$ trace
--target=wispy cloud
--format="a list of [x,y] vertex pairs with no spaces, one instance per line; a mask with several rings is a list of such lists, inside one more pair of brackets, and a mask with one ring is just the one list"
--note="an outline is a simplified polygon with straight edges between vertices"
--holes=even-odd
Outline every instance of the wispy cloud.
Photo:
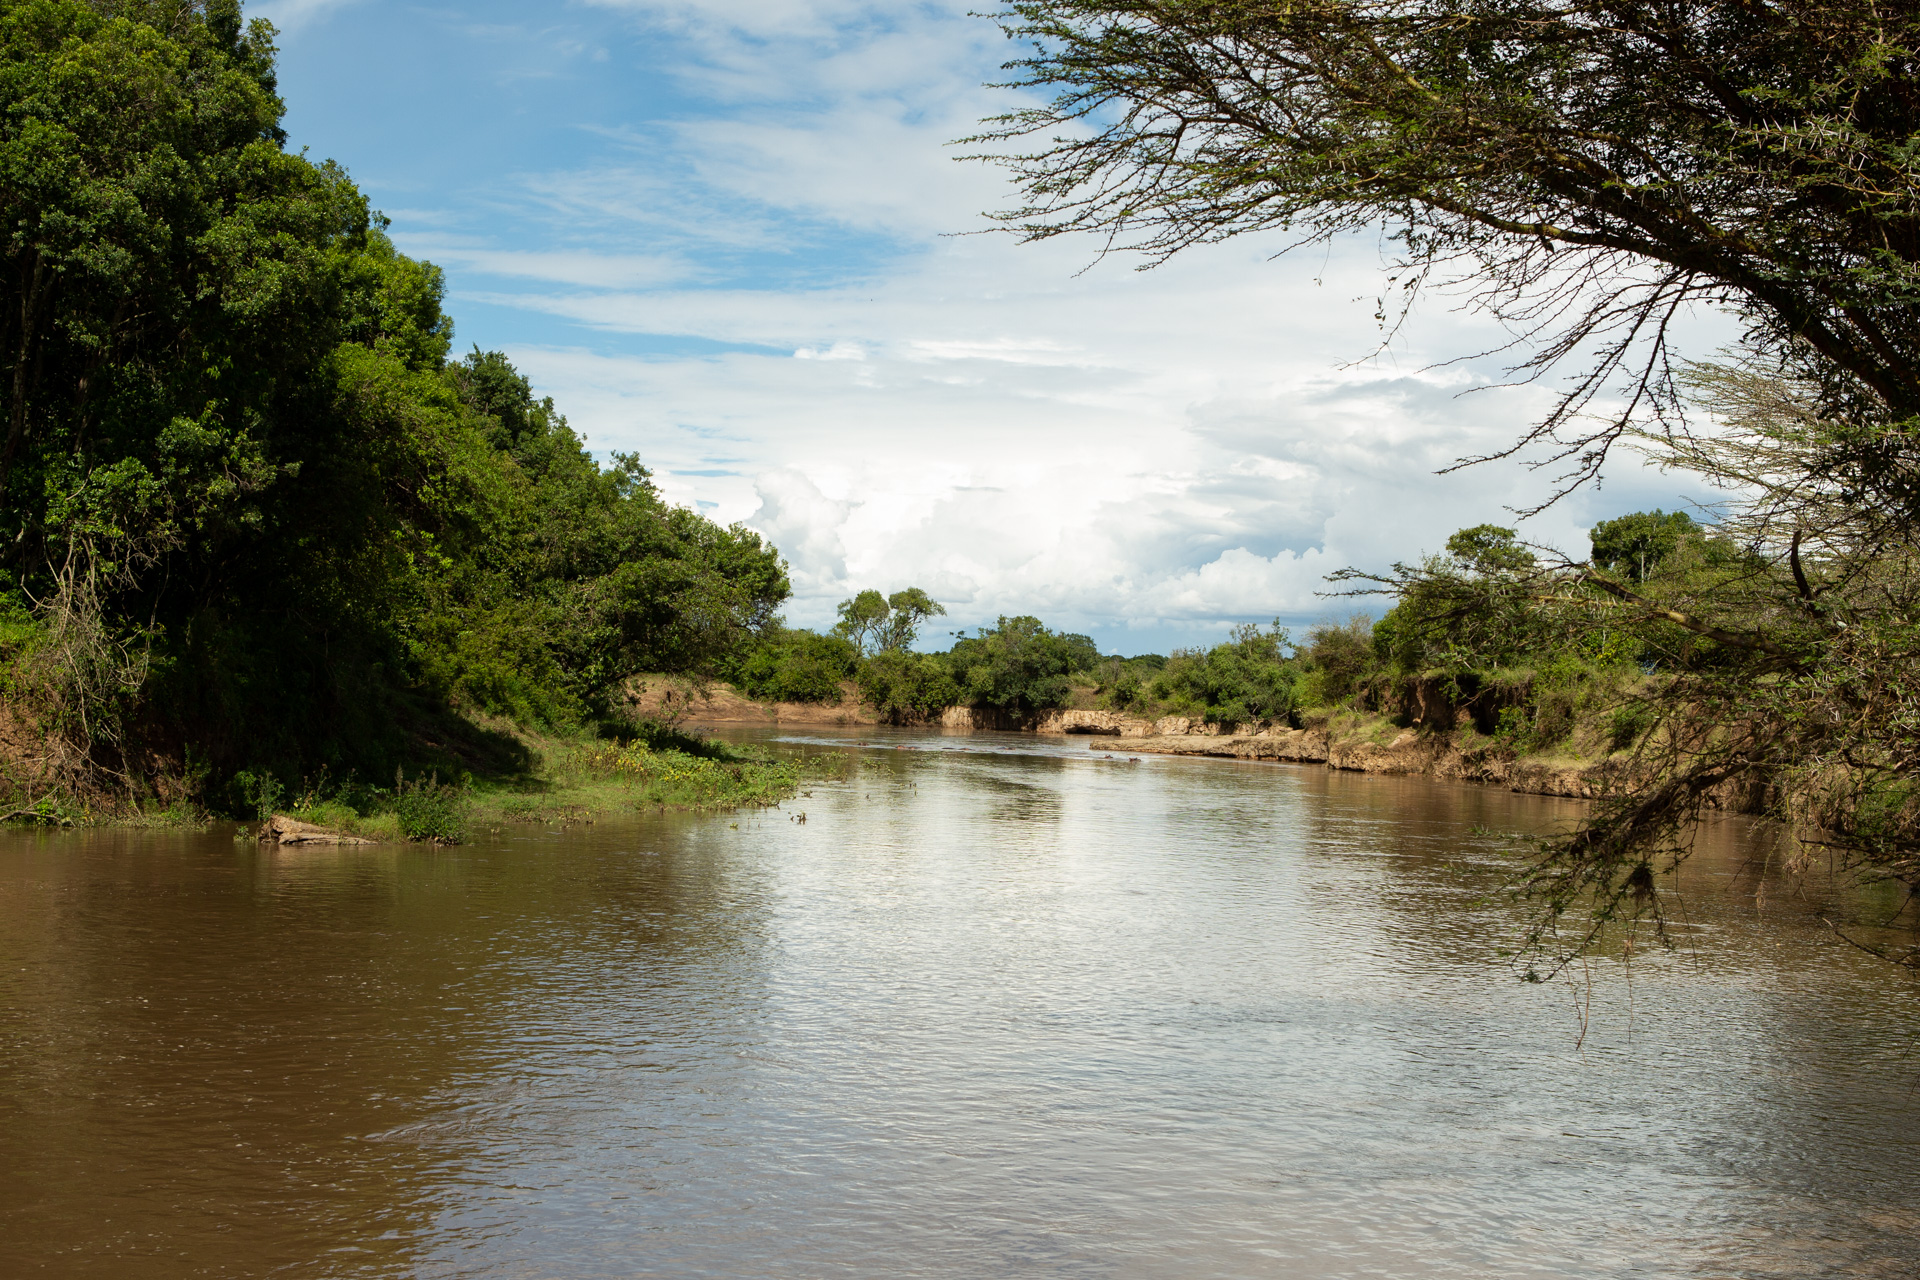
[[694,265],[680,257],[562,250],[505,250],[444,239],[424,234],[401,232],[394,239],[405,252],[451,268],[460,268],[470,275],[495,276],[604,289],[623,290],[681,283],[698,274]]

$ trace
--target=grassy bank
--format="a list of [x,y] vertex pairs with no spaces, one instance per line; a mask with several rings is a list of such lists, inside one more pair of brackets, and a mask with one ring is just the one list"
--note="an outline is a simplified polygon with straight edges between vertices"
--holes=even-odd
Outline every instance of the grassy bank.
[[98,806],[51,797],[3,815],[13,824],[39,826],[199,826],[221,817],[266,817],[276,813],[341,832],[379,841],[435,840],[449,842],[514,824],[588,821],[620,814],[670,809],[699,811],[774,806],[793,796],[808,781],[836,775],[845,762],[836,752],[800,760],[776,758],[763,748],[730,744],[668,728],[643,728],[632,736],[611,739],[585,735],[546,735],[516,731],[528,767],[518,771],[484,776],[430,772],[414,777],[401,773],[381,786],[357,779],[331,780],[324,774],[291,790],[274,778],[241,776],[252,812],[218,812],[192,803]]
[[329,796],[305,795],[273,809],[301,820],[378,841],[459,840],[478,832],[504,829],[512,825],[581,822],[640,812],[672,809],[701,811],[774,806],[793,796],[806,781],[832,776],[843,760],[835,754],[800,761],[777,759],[767,751],[669,730],[617,741],[583,737],[526,737],[534,767],[527,775],[495,779],[469,779],[453,785],[437,777],[397,778],[392,788],[344,790]]

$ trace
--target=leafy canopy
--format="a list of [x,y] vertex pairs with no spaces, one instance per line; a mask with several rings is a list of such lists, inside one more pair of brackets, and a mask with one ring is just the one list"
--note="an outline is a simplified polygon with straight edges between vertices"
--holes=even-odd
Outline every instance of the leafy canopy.
[[423,752],[511,762],[506,743],[447,717],[456,708],[558,723],[613,711],[622,679],[638,670],[706,670],[770,625],[788,590],[784,564],[757,535],[666,504],[635,457],[596,461],[559,413],[495,352],[453,361],[441,271],[400,254],[343,170],[285,151],[270,26],[242,23],[236,2],[0,0],[0,372],[7,399],[0,449],[0,568],[41,629],[8,673],[14,694],[50,732],[70,738],[77,770],[135,794],[166,766],[294,779],[322,765],[380,778]]
[[[1527,439],[1557,441],[1569,484],[1598,475],[1610,446],[1631,423],[1672,416],[1683,399],[1667,354],[1672,322],[1694,303],[1731,306],[1747,321],[1750,346],[1806,379],[1820,405],[1873,429],[1832,446],[1832,457],[1882,502],[1920,503],[1920,477],[1905,463],[1907,424],[1920,410],[1920,189],[1911,180],[1912,138],[1920,133],[1920,10],[1859,0],[1784,0],[1770,5],[1693,0],[1654,5],[1596,0],[1236,0],[1015,0],[997,15],[1008,35],[1031,51],[1009,64],[1013,85],[1049,99],[995,118],[980,139],[1016,179],[1026,199],[1000,216],[1029,239],[1078,232],[1161,259],[1192,245],[1270,229],[1304,242],[1384,228],[1400,248],[1386,285],[1408,302],[1428,280],[1457,280],[1473,302],[1511,325],[1529,352],[1521,370],[1536,375],[1575,355],[1586,361],[1559,406]],[[1623,407],[1595,419],[1586,412],[1612,389]]]
[[910,587],[886,597],[876,590],[865,590],[838,605],[839,620],[834,629],[835,634],[854,644],[862,655],[909,648],[918,636],[920,628],[929,618],[945,615],[946,609],[918,587]]

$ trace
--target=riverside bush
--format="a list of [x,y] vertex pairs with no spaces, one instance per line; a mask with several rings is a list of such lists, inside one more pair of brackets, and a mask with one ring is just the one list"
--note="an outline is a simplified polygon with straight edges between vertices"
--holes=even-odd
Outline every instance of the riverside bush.
[[13,316],[13,429],[0,457],[0,534],[11,601],[0,610],[0,654],[14,711],[24,705],[67,789],[129,805],[193,785],[198,803],[244,802],[230,785],[240,772],[296,778],[322,768],[384,778],[398,765],[522,772],[530,761],[507,727],[480,728],[481,715],[556,729],[606,717],[622,682],[635,671],[708,671],[767,629],[790,588],[779,555],[756,534],[668,504],[634,456],[600,460],[499,352],[454,359],[443,272],[399,252],[345,170],[286,149],[270,26],[243,21],[237,0],[163,4],[77,0],[0,0],[0,206],[14,270],[0,280],[0,314]]
[[733,672],[733,682],[747,695],[758,700],[829,704],[839,703],[843,696],[841,682],[854,677],[860,664],[859,650],[851,641],[836,635],[823,635],[804,630],[782,629],[751,650]]
[[962,703],[964,695],[943,656],[900,650],[884,650],[861,664],[857,679],[862,702],[884,718],[901,721],[918,721],[937,716],[943,709]]
[[1199,716],[1212,723],[1232,724],[1254,721],[1287,719],[1294,708],[1297,674],[1289,653],[1289,633],[1277,625],[1264,631],[1255,624],[1234,627],[1231,641],[1208,650],[1176,650],[1150,688],[1170,711]]
[[409,782],[401,772],[397,772],[392,807],[401,832],[407,840],[452,844],[463,842],[470,799],[466,788],[440,783],[437,773]]

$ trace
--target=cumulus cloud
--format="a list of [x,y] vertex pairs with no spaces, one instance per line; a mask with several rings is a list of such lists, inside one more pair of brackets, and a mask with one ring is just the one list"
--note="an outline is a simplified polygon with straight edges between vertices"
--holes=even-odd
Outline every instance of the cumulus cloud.
[[[575,419],[598,448],[639,448],[671,482],[766,532],[796,560],[794,619],[819,624],[852,589],[924,585],[969,624],[1027,611],[1111,637],[1123,629],[1200,634],[1237,618],[1311,617],[1337,607],[1319,596],[1325,574],[1348,564],[1379,566],[1438,547],[1450,531],[1538,501],[1546,479],[1506,463],[1436,476],[1460,456],[1503,446],[1549,403],[1545,389],[1491,387],[1491,370],[1429,367],[1420,350],[1403,350],[1359,368],[1342,364],[1378,339],[1360,284],[1374,268],[1365,245],[1312,264],[1266,263],[1256,246],[1225,246],[1154,272],[1073,274],[1070,255],[984,240],[922,258],[913,269],[861,287],[810,291],[659,291],[525,296],[520,301],[613,333],[675,334],[766,349],[653,361],[527,346],[513,353],[543,386],[568,388]],[[1582,509],[1575,503],[1534,522],[1529,535],[1577,546]],[[1490,346],[1496,334],[1445,316],[1423,340]],[[725,462],[733,474],[691,479]]]
[[[1343,607],[1320,596],[1327,573],[1350,564],[1377,567],[1438,547],[1450,531],[1539,501],[1548,479],[1512,462],[1436,476],[1458,458],[1504,446],[1551,402],[1547,387],[1499,388],[1496,364],[1436,361],[1502,345],[1509,336],[1440,303],[1372,360],[1378,247],[1358,240],[1274,262],[1272,243],[1228,242],[1144,273],[1082,241],[1020,246],[985,229],[980,212],[1009,202],[1002,174],[955,161],[949,142],[1010,101],[981,87],[1005,55],[1000,33],[956,4],[885,6],[854,0],[597,0],[593,8],[636,33],[648,74],[677,85],[673,109],[598,116],[568,125],[598,148],[590,161],[523,171],[487,194],[491,226],[431,215],[395,229],[402,245],[452,267],[453,305],[524,318],[509,352],[599,450],[638,450],[668,497],[759,528],[788,556],[795,585],[792,620],[822,626],[852,590],[920,585],[949,605],[955,626],[1026,612],[1133,648],[1204,639],[1235,619],[1309,619]],[[1585,493],[1528,525],[1527,536],[1576,547],[1593,517],[1676,500],[1681,484],[1622,462],[1601,494]]]

